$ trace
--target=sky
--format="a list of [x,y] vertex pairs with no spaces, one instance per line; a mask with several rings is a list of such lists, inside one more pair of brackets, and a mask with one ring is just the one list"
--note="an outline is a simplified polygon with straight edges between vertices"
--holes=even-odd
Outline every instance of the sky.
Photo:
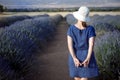
[[60,8],[69,7],[78,7],[84,5],[90,7],[88,6],[97,7],[118,7],[119,6],[120,8],[120,0],[0,0],[0,4],[1,4],[7,7],[8,8],[57,8],[55,7],[59,8],[60,6]]

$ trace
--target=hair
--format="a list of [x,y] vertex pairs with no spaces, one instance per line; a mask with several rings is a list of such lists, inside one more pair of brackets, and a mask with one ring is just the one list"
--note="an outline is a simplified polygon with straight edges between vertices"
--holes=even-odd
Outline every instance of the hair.
[[87,23],[86,22],[82,22],[82,26],[85,27],[87,27]]

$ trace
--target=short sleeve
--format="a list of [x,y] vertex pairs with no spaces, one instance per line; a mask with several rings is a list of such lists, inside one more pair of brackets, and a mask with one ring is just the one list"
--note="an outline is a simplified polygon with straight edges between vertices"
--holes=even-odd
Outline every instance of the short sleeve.
[[91,37],[95,37],[96,35],[94,27],[90,27],[89,32],[89,33],[88,37],[90,38]]
[[68,28],[67,35],[69,35],[71,38],[73,34],[72,33],[72,28],[71,26]]

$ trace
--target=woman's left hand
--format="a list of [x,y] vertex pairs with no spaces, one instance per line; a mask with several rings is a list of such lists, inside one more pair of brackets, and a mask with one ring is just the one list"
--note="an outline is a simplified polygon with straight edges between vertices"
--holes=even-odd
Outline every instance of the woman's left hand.
[[82,63],[84,67],[88,67],[90,59],[88,58],[87,58],[82,62],[84,63]]

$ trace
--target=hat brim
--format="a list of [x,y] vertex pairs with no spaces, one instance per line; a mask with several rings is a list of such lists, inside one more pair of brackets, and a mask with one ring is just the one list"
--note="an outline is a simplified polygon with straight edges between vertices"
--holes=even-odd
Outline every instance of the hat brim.
[[89,22],[90,21],[90,17],[85,17],[79,14],[77,10],[76,12],[73,12],[73,16],[78,20],[85,22]]

